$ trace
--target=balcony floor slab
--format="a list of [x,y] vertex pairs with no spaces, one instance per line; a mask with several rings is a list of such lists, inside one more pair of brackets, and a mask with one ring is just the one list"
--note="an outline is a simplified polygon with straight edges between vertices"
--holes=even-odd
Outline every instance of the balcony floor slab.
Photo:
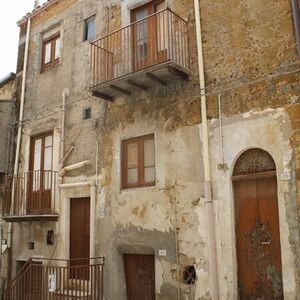
[[188,70],[175,63],[171,61],[168,61],[163,63],[140,70],[111,80],[104,83],[99,84],[92,87],[91,90],[94,96],[110,101],[114,101],[115,98],[119,96],[130,96],[134,92],[140,90],[146,91],[150,88],[159,85],[163,86],[167,86],[171,82],[177,79],[184,80],[188,80],[190,74]]

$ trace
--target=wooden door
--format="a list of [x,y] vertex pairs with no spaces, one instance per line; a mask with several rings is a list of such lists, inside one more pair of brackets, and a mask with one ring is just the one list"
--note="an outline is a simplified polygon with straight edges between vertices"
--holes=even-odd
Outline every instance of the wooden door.
[[165,36],[168,33],[164,32],[166,26],[166,14],[152,15],[156,12],[159,11],[165,7],[165,1],[154,1],[131,11],[131,20],[133,24],[133,69],[136,71],[161,62],[166,55],[165,51],[166,47]]
[[52,199],[51,190],[54,183],[53,180],[52,168],[53,154],[53,132],[47,132],[31,138],[30,157],[30,168],[28,176],[27,210],[27,214],[46,214],[51,212],[51,203]]
[[125,272],[126,277],[127,297],[128,300],[155,300],[155,260],[154,255],[142,255],[124,254]]
[[[90,198],[71,198],[70,211],[70,266],[74,267],[71,271],[70,278],[87,279],[89,278],[89,269],[88,269],[90,253]],[[82,270],[76,269],[76,266],[83,266],[87,266]]]
[[281,252],[280,240],[277,189],[277,183],[276,172],[267,172],[253,173],[236,177],[233,182],[235,203],[236,241],[238,269],[238,276],[239,298],[248,300],[278,300],[283,299]]

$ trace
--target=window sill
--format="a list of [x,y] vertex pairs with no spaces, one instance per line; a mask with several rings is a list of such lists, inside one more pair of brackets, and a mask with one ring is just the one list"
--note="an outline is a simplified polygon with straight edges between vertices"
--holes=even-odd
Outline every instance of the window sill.
[[156,187],[156,183],[152,185],[140,186],[134,187],[122,188],[120,189],[120,193],[122,194],[126,193],[135,192],[139,190],[156,190],[157,186]]
[[40,72],[41,74],[46,72],[52,69],[55,69],[62,63],[58,60],[50,64],[46,65],[42,65],[41,68],[41,72]]

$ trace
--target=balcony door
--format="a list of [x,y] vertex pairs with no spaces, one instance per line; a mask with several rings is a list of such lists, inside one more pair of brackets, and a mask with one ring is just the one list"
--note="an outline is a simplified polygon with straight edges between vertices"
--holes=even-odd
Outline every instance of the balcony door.
[[[163,61],[166,56],[166,51],[167,46],[165,40],[168,33],[164,31],[167,27],[166,12],[161,12],[166,6],[165,1],[154,1],[131,11],[131,20],[133,24],[133,69],[136,71],[156,64]],[[154,14],[159,11],[161,13]]]
[[28,192],[27,209],[27,214],[44,214],[51,213],[51,191],[53,184],[52,168],[53,156],[53,132],[47,132],[31,138],[30,159],[29,186]]

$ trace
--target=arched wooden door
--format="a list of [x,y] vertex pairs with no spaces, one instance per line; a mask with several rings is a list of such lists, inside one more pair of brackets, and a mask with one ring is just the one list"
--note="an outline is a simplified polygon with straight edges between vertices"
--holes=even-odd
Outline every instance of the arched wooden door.
[[237,252],[238,274],[239,299],[244,300],[276,300],[283,299],[282,274],[281,254],[277,189],[276,167],[272,158],[266,151],[259,149],[251,149],[246,151],[241,155],[236,163],[233,174],[233,179],[235,211],[236,245]]

